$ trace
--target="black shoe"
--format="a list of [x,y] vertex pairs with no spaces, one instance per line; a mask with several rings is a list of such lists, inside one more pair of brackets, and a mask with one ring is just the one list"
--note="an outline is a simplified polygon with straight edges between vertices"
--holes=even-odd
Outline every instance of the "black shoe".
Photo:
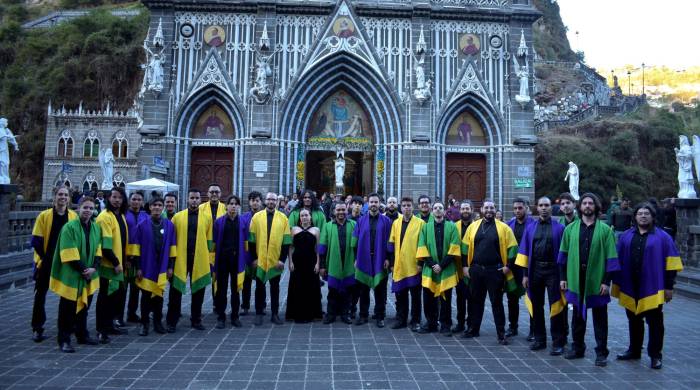
[[249,314],[249,309],[245,308],[243,308],[240,313],[241,316],[245,316]]
[[420,323],[412,323],[410,326],[410,330],[413,332],[418,332],[420,329],[421,328]]
[[242,326],[242,324],[240,320],[238,319],[232,319],[231,322],[232,327],[241,328]]
[[98,345],[98,340],[95,339],[90,337],[91,336],[87,336],[85,337],[77,338],[77,344],[82,345]]
[[153,326],[155,332],[160,334],[164,334],[167,333],[166,329],[165,329],[160,321],[154,321]]
[[110,337],[105,333],[99,333],[98,336],[98,342],[101,344],[109,344],[111,341]]
[[504,345],[504,346],[509,344],[508,339],[504,336],[502,336],[498,338],[498,342],[500,345]]
[[450,337],[452,336],[452,332],[449,326],[441,326],[440,329],[439,333],[444,336],[446,337]]
[[342,322],[349,325],[352,324],[352,320],[348,315],[344,315],[340,317]]
[[369,318],[360,316],[356,319],[355,324],[356,325],[362,325],[368,323],[368,319]]
[[176,325],[167,324],[167,333],[175,333],[176,331]]
[[565,351],[564,347],[555,347],[550,351],[550,355],[553,356],[559,356],[563,355]]
[[322,322],[324,324],[330,324],[336,321],[336,317],[334,315],[326,314]]
[[518,335],[518,331],[517,328],[510,328],[506,331],[505,336],[506,337],[511,337],[516,336]]
[[34,331],[33,334],[32,339],[35,343],[39,343],[46,339],[48,337],[44,336],[43,332],[38,331]]
[[284,321],[280,319],[279,315],[276,314],[272,314],[270,320],[273,324],[278,325],[283,325],[284,323]]
[[462,338],[475,338],[480,336],[479,332],[477,332],[473,329],[468,329],[462,334]]
[[108,329],[106,333],[108,334],[115,335],[128,335],[128,330],[115,327]]
[[140,322],[140,318],[138,315],[134,314],[127,316],[127,322],[136,323]]
[[655,369],[661,369],[663,365],[662,363],[662,359],[660,358],[651,358],[651,363],[650,368]]
[[420,326],[420,327],[417,331],[417,333],[422,334],[427,334],[436,332],[437,330],[438,329],[427,326]]
[[225,329],[226,325],[224,320],[217,320],[216,328],[219,329]]
[[206,329],[201,322],[201,321],[197,322],[193,322],[191,325],[191,326],[193,329],[202,331]]
[[564,354],[564,358],[568,360],[577,359],[583,358],[585,354],[583,351],[579,352],[580,351],[570,350]]
[[597,355],[595,361],[595,366],[602,367],[608,366],[607,365],[607,356],[603,355]]
[[535,340],[534,334],[535,333],[531,330],[526,339],[529,342],[531,342]]
[[124,321],[120,319],[115,319],[113,322],[113,326],[116,328],[124,327],[126,325]]
[[465,331],[465,327],[464,324],[457,324],[451,329],[452,333],[461,333]]
[[263,315],[257,314],[256,315],[254,321],[254,325],[257,326],[261,326],[263,323]]
[[377,319],[376,322],[377,327],[380,328],[384,328],[385,326],[385,320],[383,319]]
[[149,332],[149,325],[145,324],[142,324],[139,329],[138,335],[141,336],[147,336]]
[[61,351],[61,352],[68,353],[74,353],[75,351],[75,349],[71,346],[70,342],[62,342],[64,343],[60,343],[59,347]]
[[535,342],[530,346],[530,350],[535,351],[546,349],[546,342]]
[[617,355],[616,358],[618,360],[624,360],[622,361],[629,360],[637,360],[641,358],[641,352],[635,353],[634,353],[628,349],[623,353]]
[[405,328],[408,326],[406,322],[404,321],[396,321],[391,327],[391,329],[400,329]]

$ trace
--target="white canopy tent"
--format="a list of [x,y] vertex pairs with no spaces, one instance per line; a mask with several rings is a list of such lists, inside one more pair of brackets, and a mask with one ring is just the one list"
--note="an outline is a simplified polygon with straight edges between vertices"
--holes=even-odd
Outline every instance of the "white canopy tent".
[[163,195],[169,192],[173,192],[178,193],[180,186],[176,184],[165,181],[155,178],[147,179],[129,183],[126,184],[126,191],[128,195],[135,191],[143,191],[145,195],[146,199],[149,199],[152,191],[159,191]]

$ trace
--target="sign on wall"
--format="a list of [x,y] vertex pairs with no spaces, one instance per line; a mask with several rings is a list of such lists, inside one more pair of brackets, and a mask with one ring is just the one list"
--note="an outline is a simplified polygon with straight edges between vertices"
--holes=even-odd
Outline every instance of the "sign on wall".
[[533,186],[533,179],[531,178],[514,178],[514,187],[517,188],[532,188]]
[[427,176],[428,174],[428,168],[427,164],[414,164],[413,167],[413,171],[414,175],[419,176]]
[[268,172],[268,162],[266,161],[254,161],[253,164],[253,171],[256,172]]

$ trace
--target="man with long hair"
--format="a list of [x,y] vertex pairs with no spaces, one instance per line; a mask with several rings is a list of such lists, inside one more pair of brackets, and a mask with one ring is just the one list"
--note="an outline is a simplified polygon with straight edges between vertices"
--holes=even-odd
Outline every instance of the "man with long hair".
[[326,218],[324,213],[320,206],[312,190],[307,189],[301,192],[301,201],[298,202],[294,208],[289,214],[289,227],[299,226],[299,212],[303,209],[308,210],[311,214],[313,227],[314,226],[321,230],[326,222]]

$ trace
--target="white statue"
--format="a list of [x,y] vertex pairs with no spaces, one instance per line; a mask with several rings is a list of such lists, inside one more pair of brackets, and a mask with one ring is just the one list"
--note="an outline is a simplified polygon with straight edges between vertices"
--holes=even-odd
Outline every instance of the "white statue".
[[8,122],[6,118],[0,118],[0,184],[10,184],[9,164],[10,162],[9,149],[9,145],[13,145],[16,152],[20,150],[15,136],[7,126]]
[[692,138],[693,139],[692,148],[691,146],[693,156],[695,171],[697,180],[700,181],[700,137],[697,135],[693,135]]
[[341,149],[337,151],[337,157],[335,161],[335,182],[336,188],[341,189],[345,186],[343,181],[346,163],[344,157],[344,151]]
[[143,47],[146,53],[146,64],[140,67],[145,68],[145,75],[141,90],[139,94],[141,97],[146,90],[153,92],[157,97],[163,89],[164,77],[163,60],[164,62],[164,42],[162,28],[162,19],[159,23],[157,31],[153,39],[153,46],[155,50],[160,50],[156,53],[149,48],[148,35],[143,43]]
[[255,78],[254,85],[250,91],[256,103],[261,104],[265,103],[271,95],[272,91],[267,81],[268,77],[272,76],[272,70],[270,63],[273,57],[279,50],[279,49],[266,56],[257,50],[256,51],[257,55],[255,69]]
[[531,99],[529,95],[529,91],[528,87],[529,83],[529,68],[526,61],[524,66],[521,67],[515,55],[512,57],[516,75],[519,81],[519,93],[515,96],[515,100],[523,106],[528,103]]
[[676,159],[679,165],[678,176],[679,187],[678,198],[693,199],[697,197],[694,187],[694,181],[692,172],[693,158],[693,152],[689,143],[688,137],[682,134],[679,138],[680,148],[674,148],[676,155]]
[[429,80],[426,81],[424,65],[424,59],[422,56],[421,59],[416,61],[415,71],[416,77],[416,87],[413,93],[415,98],[419,105],[422,105],[426,100],[430,99],[431,95],[431,90],[432,82]]
[[115,159],[110,148],[106,148],[101,152],[99,154],[99,161],[103,175],[103,179],[101,189],[110,189],[113,187],[114,163]]
[[568,164],[569,166],[564,181],[569,181],[569,191],[575,200],[579,200],[579,172],[578,168],[576,164],[570,161]]
[[148,90],[150,90],[158,93],[162,91],[163,89],[164,74],[162,62],[160,55],[156,53],[157,54],[152,54],[152,57],[148,65],[147,71],[148,83]]

